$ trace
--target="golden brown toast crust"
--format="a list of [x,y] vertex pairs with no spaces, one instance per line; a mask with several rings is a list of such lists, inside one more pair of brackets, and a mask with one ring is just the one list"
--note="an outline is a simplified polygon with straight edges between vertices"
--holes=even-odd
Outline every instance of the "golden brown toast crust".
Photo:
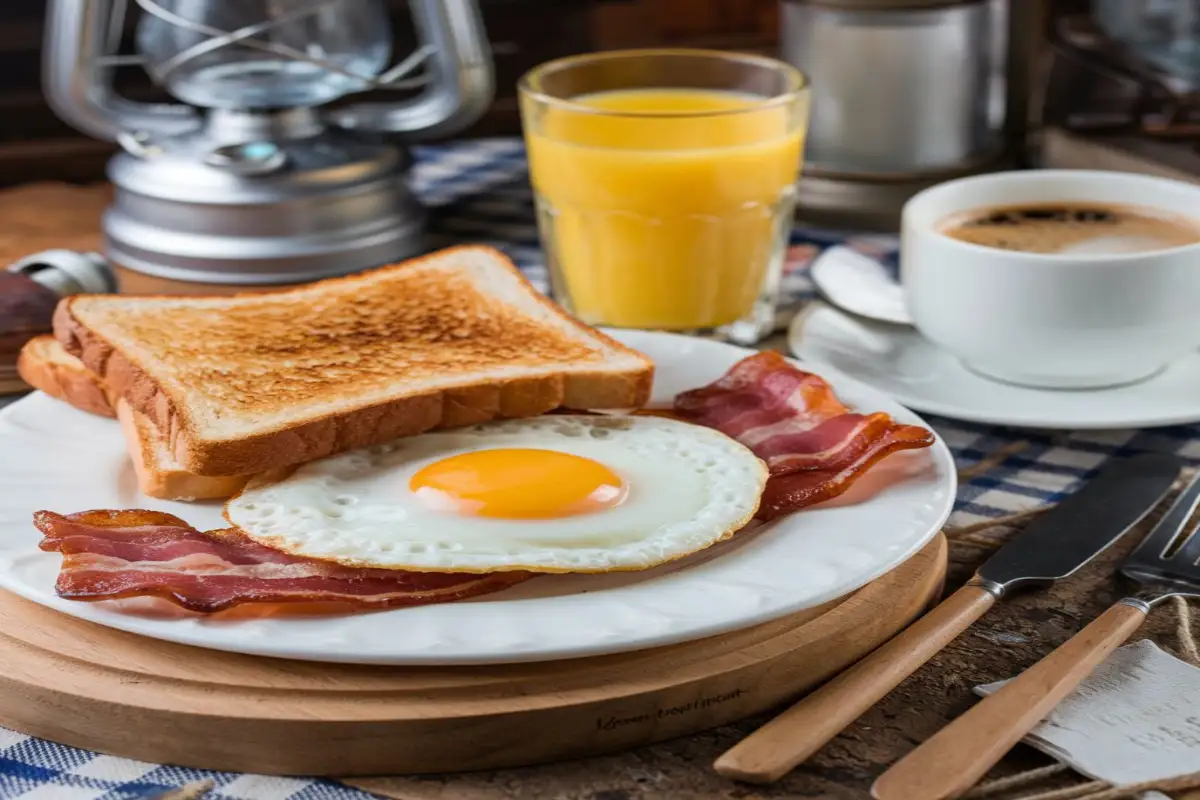
[[17,366],[18,373],[27,384],[71,405],[78,409],[101,416],[115,417],[114,409],[105,386],[96,374],[74,359],[64,360],[68,355],[52,335],[42,335],[29,340],[23,347],[18,357]]
[[[169,440],[179,463],[198,475],[245,475],[435,429],[476,423],[498,418],[534,416],[556,408],[626,408],[643,406],[650,397],[654,366],[648,359],[567,316],[534,289],[506,258],[490,248],[466,247],[451,250],[481,251],[503,263],[546,310],[614,351],[638,358],[641,368],[614,373],[594,351],[564,338],[546,337],[546,329],[465,287],[448,286],[445,278],[422,283],[418,269],[429,261],[445,259],[450,250],[372,271],[321,282],[321,297],[336,300],[303,310],[289,299],[312,286],[236,296],[253,300],[244,313],[222,307],[221,326],[229,325],[232,334],[214,342],[203,335],[213,327],[212,313],[171,311],[170,336],[159,336],[154,314],[122,320],[122,325],[150,343],[156,355],[178,359],[182,347],[205,396],[218,408],[228,407],[244,414],[329,395],[350,397],[401,377],[410,380],[435,378],[441,373],[462,373],[519,359],[520,364],[551,365],[596,361],[597,368],[430,390],[317,417],[310,421],[227,440],[201,440],[188,408],[146,371],[73,315],[73,297],[60,302],[53,323],[58,340],[135,409],[149,416]],[[353,292],[363,279],[391,270],[404,297],[374,292],[388,302],[375,306]],[[276,375],[281,356],[298,365],[290,375]],[[237,370],[204,368],[205,364],[236,363]]]
[[118,399],[115,404],[117,417],[120,422],[126,442],[126,448],[134,467],[141,493],[147,496],[165,500],[188,501],[211,499],[227,499],[241,492],[248,480],[248,476],[199,476],[161,462],[156,453],[155,443],[159,438],[159,433],[148,418],[132,410],[124,400]]

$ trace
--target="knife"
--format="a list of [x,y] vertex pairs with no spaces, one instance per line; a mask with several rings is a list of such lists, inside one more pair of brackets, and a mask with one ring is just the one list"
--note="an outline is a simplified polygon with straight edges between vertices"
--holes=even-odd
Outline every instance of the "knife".
[[1153,453],[1111,461],[1095,478],[1035,520],[987,560],[968,583],[893,639],[750,735],[718,758],[713,767],[722,776],[752,783],[769,783],[779,779],[826,744],[977,620],[999,599],[1020,588],[1049,584],[1071,575],[1142,520],[1166,495],[1182,470],[1183,462],[1173,454]]

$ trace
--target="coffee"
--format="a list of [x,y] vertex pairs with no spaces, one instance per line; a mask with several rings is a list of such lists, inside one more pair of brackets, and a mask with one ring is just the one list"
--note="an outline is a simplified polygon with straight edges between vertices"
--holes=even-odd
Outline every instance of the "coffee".
[[1074,202],[1057,202],[988,207],[957,213],[943,220],[937,228],[941,233],[954,239],[979,245],[1014,251],[1051,254],[1096,255],[1145,252],[1200,243],[1200,219],[1193,219],[1139,206]]

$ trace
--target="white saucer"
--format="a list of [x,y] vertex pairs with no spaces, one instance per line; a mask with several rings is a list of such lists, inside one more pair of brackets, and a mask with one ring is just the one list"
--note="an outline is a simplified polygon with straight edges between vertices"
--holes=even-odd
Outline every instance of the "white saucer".
[[852,317],[820,301],[812,303],[794,319],[789,332],[789,347],[796,357],[816,368],[832,369],[889,395],[911,409],[960,420],[1043,429],[1117,429],[1173,425],[1200,421],[1200,353],[1191,353],[1148,380],[1130,385],[1098,390],[1045,390],[1016,386],[988,379],[966,368],[955,356],[936,347],[911,327],[875,323]]

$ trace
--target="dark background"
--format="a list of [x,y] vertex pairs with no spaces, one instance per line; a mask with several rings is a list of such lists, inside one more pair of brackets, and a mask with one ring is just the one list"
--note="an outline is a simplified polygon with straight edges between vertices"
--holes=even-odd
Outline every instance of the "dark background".
[[[555,57],[594,50],[653,45],[731,48],[774,52],[777,39],[779,0],[479,0],[495,60],[497,97],[489,113],[464,135],[471,136],[514,135],[520,133],[514,89],[519,76],[532,66]],[[40,53],[46,0],[0,0],[0,186],[36,180],[96,180],[103,176],[103,165],[113,146],[89,140],[57,119],[45,104],[40,91]],[[116,82],[123,94],[138,100],[163,99],[139,67],[119,69]],[[388,4],[393,11],[397,60],[414,48],[414,33],[404,0],[391,0]],[[128,21],[130,35],[138,14],[135,10]]]

